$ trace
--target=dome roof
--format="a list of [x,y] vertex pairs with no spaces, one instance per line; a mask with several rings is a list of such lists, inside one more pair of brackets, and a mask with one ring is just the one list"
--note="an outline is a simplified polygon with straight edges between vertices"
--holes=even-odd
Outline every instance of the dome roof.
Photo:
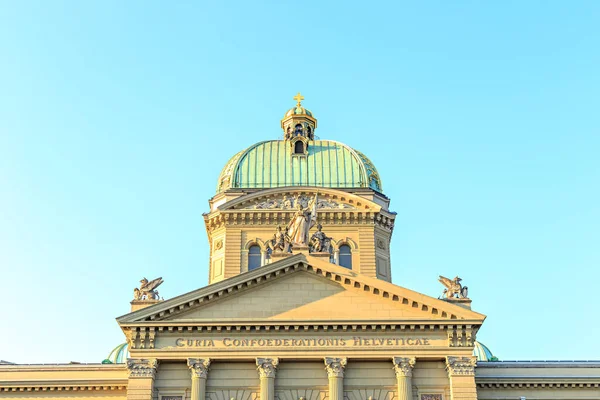
[[123,343],[114,348],[109,354],[106,359],[102,361],[102,364],[120,364],[125,363],[129,356],[128,345],[127,343]]
[[233,156],[226,165],[220,174],[217,189],[217,193],[234,188],[262,189],[292,186],[311,186],[331,188],[370,188],[382,193],[382,184],[378,173],[372,162],[363,154],[342,143],[328,140],[320,140],[310,141],[307,156],[298,157],[291,154],[289,141],[277,140],[258,142]]
[[296,106],[292,108],[285,113],[284,118],[294,115],[307,115],[311,117],[313,117],[313,115],[311,111],[300,105],[296,105]]
[[475,341],[474,350],[473,349],[473,354],[477,359],[477,361],[498,361],[498,358],[494,356],[492,352],[489,349],[489,348],[482,343]]

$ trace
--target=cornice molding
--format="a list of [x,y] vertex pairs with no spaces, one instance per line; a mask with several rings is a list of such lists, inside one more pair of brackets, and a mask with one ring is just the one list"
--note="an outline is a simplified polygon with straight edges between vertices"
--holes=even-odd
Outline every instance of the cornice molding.
[[[397,286],[386,281],[368,277],[344,268],[304,254],[298,254],[260,268],[208,286],[129,314],[116,319],[122,327],[131,326],[136,323],[159,321],[167,322],[178,315],[192,309],[241,292],[289,274],[302,271],[333,281],[345,287],[349,290],[356,290],[386,299],[393,302],[419,310],[423,312],[423,320],[436,324],[443,324],[447,321],[451,321],[455,324],[468,325],[480,325],[486,317],[482,314]],[[451,340],[464,342],[462,336],[452,336]],[[153,331],[154,327],[148,328]]]

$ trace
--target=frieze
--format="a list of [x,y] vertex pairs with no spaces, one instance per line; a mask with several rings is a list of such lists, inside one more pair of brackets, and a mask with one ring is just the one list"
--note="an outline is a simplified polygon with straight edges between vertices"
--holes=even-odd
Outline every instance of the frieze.
[[[236,209],[271,209],[292,210],[296,210],[299,203],[303,208],[307,207],[312,197],[305,195],[292,196],[284,195],[279,197],[272,197],[258,202],[254,204],[244,205]],[[326,198],[319,198],[317,202],[317,209],[355,209],[357,208],[349,204],[338,202],[334,200]]]
[[261,348],[272,349],[286,349],[307,348],[311,349],[328,348],[394,348],[417,347],[444,346],[445,342],[444,338],[434,338],[422,336],[398,337],[381,337],[345,336],[343,337],[323,337],[319,338],[311,337],[293,337],[277,338],[255,337],[214,337],[208,338],[180,337],[173,339],[165,339],[166,345],[162,348],[201,348],[207,350],[216,349],[257,349]]

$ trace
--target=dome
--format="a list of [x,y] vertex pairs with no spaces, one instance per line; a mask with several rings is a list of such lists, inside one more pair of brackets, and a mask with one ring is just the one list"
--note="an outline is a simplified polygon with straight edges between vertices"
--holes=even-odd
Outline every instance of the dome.
[[475,341],[475,345],[474,347],[473,354],[477,359],[477,361],[498,361],[498,358],[494,356],[492,352],[489,349],[489,348],[482,343]]
[[332,188],[370,188],[382,193],[382,184],[378,173],[372,162],[362,153],[340,142],[325,140],[318,140],[310,141],[306,156],[298,157],[292,155],[289,148],[290,142],[282,140],[271,140],[257,143],[233,156],[226,165],[220,174],[217,189],[217,194],[229,189],[241,188],[248,189],[262,189],[292,186],[310,186]]
[[297,105],[289,110],[285,113],[284,118],[294,115],[307,115],[311,117],[313,117],[313,115],[311,111],[307,109],[300,105]]
[[125,363],[129,356],[128,345],[127,343],[123,343],[114,348],[109,354],[106,359],[102,361],[102,364],[120,364]]

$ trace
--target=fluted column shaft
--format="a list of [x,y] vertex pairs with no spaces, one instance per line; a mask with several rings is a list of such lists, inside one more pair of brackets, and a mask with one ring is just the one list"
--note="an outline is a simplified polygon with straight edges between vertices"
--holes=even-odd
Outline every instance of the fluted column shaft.
[[260,400],[274,400],[275,396],[275,382],[276,370],[278,363],[278,358],[257,358],[256,362],[260,377]]
[[412,370],[415,364],[415,358],[401,357],[393,357],[393,366],[397,379],[397,392],[399,400],[412,400]]
[[344,400],[344,387],[343,380],[345,367],[347,363],[347,358],[342,358],[326,357],[324,360],[328,376],[329,382],[329,400]]
[[206,382],[209,368],[210,364],[210,359],[193,359],[189,358],[188,361],[188,367],[190,368],[192,380],[191,391],[191,400],[206,400]]

